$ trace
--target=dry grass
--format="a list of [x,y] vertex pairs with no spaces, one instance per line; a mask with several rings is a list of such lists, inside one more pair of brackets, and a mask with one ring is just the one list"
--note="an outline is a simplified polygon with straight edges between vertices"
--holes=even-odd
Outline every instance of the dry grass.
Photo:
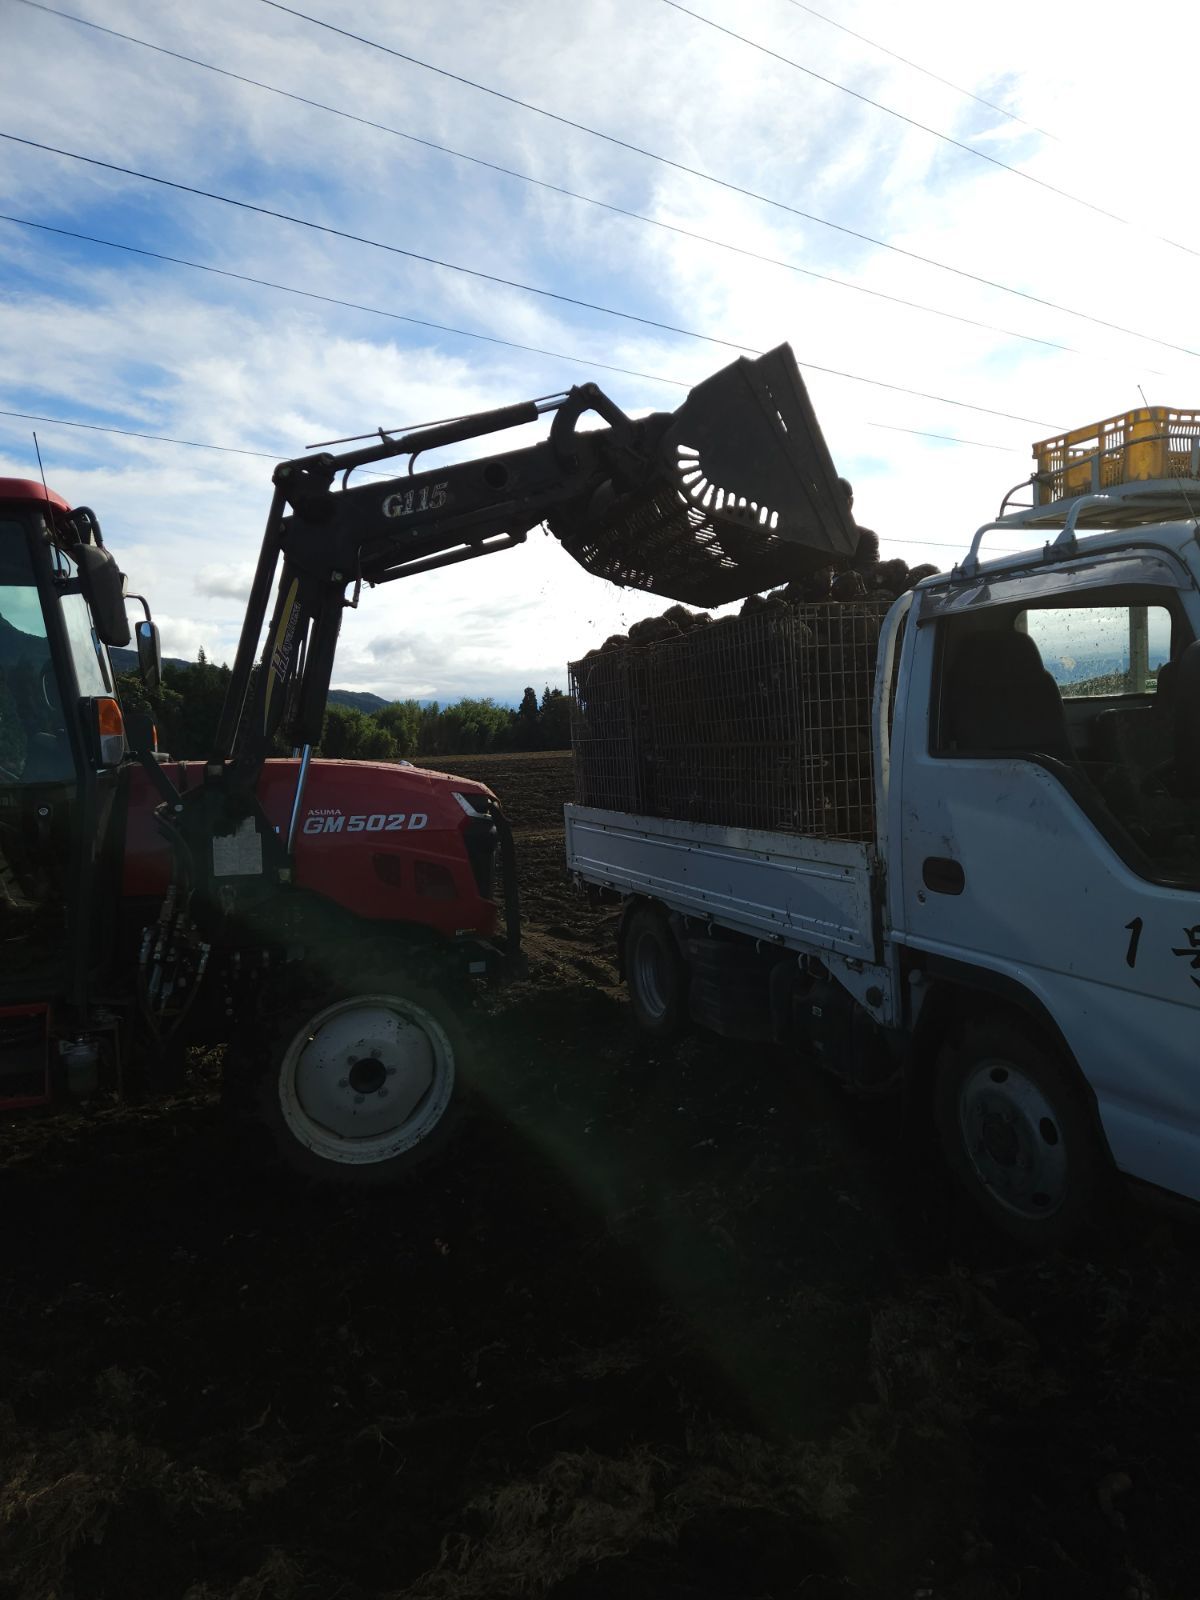
[[873,1315],[868,1357],[869,1376],[883,1406],[920,1435],[937,1436],[952,1432],[983,1410],[1023,1410],[1063,1391],[1062,1379],[1044,1364],[1037,1341],[1025,1326],[1000,1311],[973,1277],[960,1269],[918,1287],[905,1297],[885,1302]]
[[114,1516],[128,1512],[147,1522],[173,1522],[183,1513],[206,1515],[216,1510],[237,1510],[240,1502],[223,1485],[198,1469],[181,1469],[161,1450],[146,1445],[130,1435],[104,1431],[51,1435],[34,1443],[9,1426],[0,1466],[0,1570],[19,1575],[14,1600],[66,1600],[73,1590],[67,1581],[72,1556],[84,1545],[103,1543]]

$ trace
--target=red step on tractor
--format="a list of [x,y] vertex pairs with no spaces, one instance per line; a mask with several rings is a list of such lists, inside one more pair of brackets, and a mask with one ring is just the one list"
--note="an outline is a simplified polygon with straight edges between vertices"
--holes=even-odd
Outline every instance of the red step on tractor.
[[[373,1182],[403,1175],[444,1145],[465,1087],[461,1018],[472,985],[519,959],[519,913],[511,835],[497,798],[481,784],[397,764],[310,759],[321,734],[342,611],[370,586],[513,547],[543,522],[577,561],[603,579],[708,607],[790,580],[853,551],[856,534],[789,348],[784,345],[757,360],[740,360],[695,388],[677,411],[631,420],[593,385],[339,451],[281,463],[215,747],[206,760],[174,760],[158,751],[147,720],[123,713],[107,649],[130,643],[125,580],[93,514],[28,481],[0,480],[0,1110],[41,1105],[122,1085],[134,1071],[153,1085],[188,1044],[225,1044],[229,1097],[258,1113],[284,1160],[309,1175]],[[415,472],[417,456],[535,420],[553,412],[549,436],[525,448]],[[162,671],[157,628],[146,612],[133,626],[143,681],[153,686]],[[407,455],[407,475],[349,482],[356,468]],[[301,753],[293,760],[267,759],[277,736]],[[579,429],[589,412],[604,425]]]

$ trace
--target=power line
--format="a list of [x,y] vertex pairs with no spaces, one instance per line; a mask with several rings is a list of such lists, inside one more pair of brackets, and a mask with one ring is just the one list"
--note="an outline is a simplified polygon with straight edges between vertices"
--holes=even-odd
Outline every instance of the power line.
[[[0,416],[89,431],[222,453],[230,453],[278,462],[283,458],[279,455],[224,445],[90,423],[14,410],[0,409]],[[961,549],[961,545],[927,540],[882,537],[881,543],[913,545],[931,548]],[[371,473],[376,476],[391,476],[383,473]]]
[[1060,142],[1059,136],[1021,117],[1001,106],[963,87],[839,22],[799,0],[789,0],[797,8],[862,42],[921,74],[1022,126],[1056,142]]
[[[992,166],[1003,170],[1071,203],[1124,226],[1140,231],[1139,226],[1122,216],[1057,186],[1027,171],[940,131],[825,75],[682,4],[680,0],[661,0],[665,4],[696,21],[809,77]],[[1193,255],[1200,255],[1200,251],[1153,233],[1153,238]]]
[[590,302],[580,298],[445,260],[260,205],[39,142],[1,130],[0,137],[11,142],[202,198],[214,201],[330,236],[488,282],[715,345],[744,354],[762,354],[751,347],[717,336],[687,329],[651,318]]
[[278,462],[282,457],[270,453],[225,445],[183,439],[176,437],[31,413],[16,410],[0,409],[1,416],[119,436],[165,443],[223,453],[230,453]]
[[918,437],[949,442],[959,445],[976,447],[1011,453],[1019,447],[966,439],[956,436],[952,436],[873,421],[869,421],[866,425],[879,429],[898,432]]
[[258,0],[263,4],[310,24],[490,96],[586,134],[675,170],[855,239],[934,268],[1086,322],[1192,356],[1200,356],[1200,352],[1121,325],[922,254],[820,216],[653,151],[454,72],[301,11],[278,0]]
[[[0,131],[2,139],[220,203],[391,253],[611,315],[756,356],[764,352],[719,337],[681,329],[647,318],[602,306],[434,258],[245,201],[94,158]],[[1056,428],[1060,425],[1007,412],[809,362],[799,362],[804,369],[935,402],[1040,427]]]
[[0,221],[206,273],[291,295],[462,337],[490,343],[506,348],[686,389],[690,386],[684,381],[598,361],[592,358],[570,355],[475,331],[467,330],[357,302],[336,297],[172,255],[0,212]]
[[607,212],[649,226],[756,261],[925,314],[1058,351],[1086,357],[1086,353],[1061,342],[1021,332],[893,294],[789,261],[585,194],[486,159],[259,80],[45,4],[42,0],[19,0],[27,7],[150,51],[345,120]]

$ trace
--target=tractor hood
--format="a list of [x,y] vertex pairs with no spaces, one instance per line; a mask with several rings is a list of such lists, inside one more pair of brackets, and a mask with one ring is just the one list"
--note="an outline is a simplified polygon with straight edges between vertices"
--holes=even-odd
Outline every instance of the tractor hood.
[[[311,764],[296,825],[294,845],[295,888],[315,893],[365,920],[417,923],[449,936],[470,932],[490,937],[495,932],[496,912],[487,865],[495,797],[483,784],[442,773],[393,763],[315,759]],[[171,857],[153,816],[160,799],[141,767],[130,767],[124,895],[153,897],[166,891]],[[264,765],[257,796],[275,831],[287,837],[300,765],[295,760],[270,760]],[[202,783],[203,762],[165,763],[166,776],[183,792]]]

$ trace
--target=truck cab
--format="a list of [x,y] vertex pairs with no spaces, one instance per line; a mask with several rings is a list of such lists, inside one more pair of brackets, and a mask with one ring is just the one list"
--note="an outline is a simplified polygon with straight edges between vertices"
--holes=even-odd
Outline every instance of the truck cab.
[[[588,658],[574,667],[578,804],[567,808],[567,864],[582,886],[624,902],[619,953],[637,1022],[662,1038],[695,1021],[736,1039],[790,1042],[863,1094],[897,1087],[932,1120],[949,1167],[992,1224],[1028,1245],[1057,1246],[1095,1214],[1098,1195],[1115,1172],[1197,1202],[1200,1198],[1200,484],[1184,462],[1151,479],[1108,469],[1100,487],[1045,494],[1049,473],[1035,478],[1035,503],[984,525],[952,572],[926,578],[888,608],[807,604],[696,629],[679,641]],[[989,538],[1020,552],[985,560]]]
[[[892,620],[905,633],[895,680],[897,713],[879,731],[884,752],[879,848],[887,863],[887,934],[895,1014],[915,1030],[926,1011],[930,1032],[939,1007],[969,992],[978,1013],[1013,1012],[1063,1060],[1073,1064],[1111,1160],[1119,1170],[1200,1201],[1200,644],[1200,546],[1192,517],[1129,525],[1139,511],[1155,513],[1151,495],[1136,486],[1077,504],[1053,540],[1035,553],[981,562],[977,542],[962,569],[923,584]],[[1026,1197],[1031,1208],[1065,1179],[1065,1151],[1049,1141],[1056,1123],[1043,1091],[991,1056],[985,1026],[959,1024],[968,1061],[953,1068],[959,1089],[954,1112],[993,1183],[1002,1189],[1009,1132],[1026,1118],[1048,1188]],[[1122,520],[1127,525],[1080,537],[1079,514]],[[1004,529],[1015,533],[1050,521],[1045,510],[1007,518]]]

